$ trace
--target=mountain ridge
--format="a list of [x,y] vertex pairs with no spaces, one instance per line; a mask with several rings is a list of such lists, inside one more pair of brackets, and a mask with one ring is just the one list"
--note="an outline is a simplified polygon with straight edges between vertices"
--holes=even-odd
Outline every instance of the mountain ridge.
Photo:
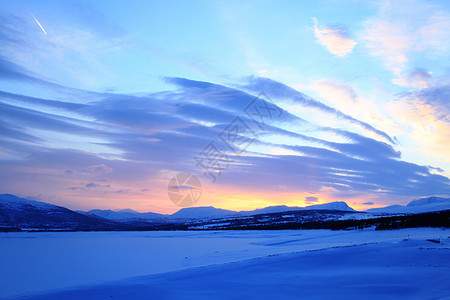
[[407,205],[392,205],[380,208],[375,208],[366,210],[363,212],[374,213],[402,214],[414,213],[418,213],[439,211],[443,210],[450,209],[450,198],[432,196],[418,199],[410,201]]
[[[429,197],[413,200],[406,205],[393,205],[382,208],[376,208],[363,211],[356,211],[343,201],[339,201],[302,207],[291,207],[284,205],[273,206],[247,211],[235,211],[217,208],[210,206],[183,208],[170,215],[159,214],[151,212],[141,213],[130,209],[108,210],[94,209],[86,212],[82,211],[72,211],[64,207],[38,201],[30,200],[7,194],[0,194],[0,226],[14,226],[19,225],[27,227],[37,226],[44,227],[64,227],[64,224],[71,227],[113,226],[119,224],[158,223],[162,224],[173,223],[181,223],[190,220],[236,218],[271,214],[306,211],[333,211],[345,213],[352,218],[356,217],[354,213],[367,213],[369,217],[374,214],[401,214],[430,212],[450,209],[450,198],[434,197]],[[360,218],[368,218],[361,215]]]
[[95,216],[88,216],[71,210],[64,207],[43,202],[25,199],[9,194],[0,194],[0,227],[40,228],[63,229],[71,229],[75,228],[83,230],[105,228],[118,225],[112,220],[102,218]]

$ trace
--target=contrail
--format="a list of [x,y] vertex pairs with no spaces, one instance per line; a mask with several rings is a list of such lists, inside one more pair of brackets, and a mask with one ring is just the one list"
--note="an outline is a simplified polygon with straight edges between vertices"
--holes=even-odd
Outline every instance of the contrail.
[[35,15],[32,15],[35,21],[41,29],[46,36],[47,34],[47,33],[43,27],[40,23],[34,16]]

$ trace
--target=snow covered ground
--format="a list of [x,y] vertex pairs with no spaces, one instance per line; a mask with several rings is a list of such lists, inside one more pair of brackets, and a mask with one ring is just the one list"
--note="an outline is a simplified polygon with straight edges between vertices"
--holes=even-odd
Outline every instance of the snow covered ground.
[[391,231],[341,231],[317,230],[251,231],[143,232],[108,232],[0,233],[0,298],[61,299],[157,299],[192,298],[200,299],[241,298],[269,297],[278,298],[378,298],[433,299],[447,296],[450,300],[450,231],[441,229],[406,229]]

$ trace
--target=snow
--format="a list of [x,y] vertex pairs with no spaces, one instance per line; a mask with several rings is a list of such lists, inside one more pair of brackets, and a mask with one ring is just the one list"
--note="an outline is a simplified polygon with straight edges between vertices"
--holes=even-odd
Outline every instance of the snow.
[[339,217],[339,220],[357,220],[370,219],[380,217],[376,214],[374,214],[363,212],[357,212],[353,213],[349,213]]
[[126,212],[124,213],[132,213],[136,214],[140,213],[136,211],[131,209],[118,209],[120,210],[115,210],[120,213]]
[[296,211],[305,209],[302,207],[291,207],[284,205],[281,205],[277,206],[272,206],[264,208],[258,209],[256,209],[252,211],[243,211],[239,212],[240,214],[245,215],[267,214],[272,213],[277,213],[289,211]]
[[333,210],[350,211],[354,211],[354,209],[353,209],[347,205],[348,204],[342,201],[335,201],[337,202],[333,202],[324,204],[313,205],[305,207],[305,209],[309,210],[314,209]]
[[[448,283],[450,279],[450,246],[449,231],[441,229],[420,228],[389,231],[361,230],[357,231],[303,230],[264,231],[114,232],[62,232],[0,233],[0,297],[10,297],[16,295],[33,299],[109,299],[111,295],[118,299],[175,298],[190,298],[203,299],[221,298],[226,291],[231,298],[254,297],[258,295],[277,298],[333,298],[351,295],[367,299],[368,292],[393,298],[431,298],[449,295]],[[437,244],[427,240],[440,240]]]
[[130,209],[125,209],[117,211],[109,210],[105,210],[96,209],[86,212],[81,212],[88,215],[93,215],[107,219],[117,221],[140,221],[138,220],[146,221],[152,221],[161,220],[166,216],[164,215],[150,212],[146,213],[141,213],[134,211]]
[[[116,211],[95,209],[87,212],[79,212],[89,216],[95,215],[107,219],[122,222],[147,221],[150,222],[175,222],[195,219],[199,220],[219,218],[238,217],[242,218],[258,214],[264,214],[308,210],[337,210],[341,211],[354,212],[354,214],[346,215],[340,218],[344,220],[353,218],[358,219],[371,218],[378,215],[391,214],[402,214],[438,211],[450,209],[450,198],[431,197],[411,201],[407,206],[396,205],[380,208],[369,209],[364,212],[367,214],[359,214],[343,201],[307,206],[308,207],[289,207],[284,205],[267,207],[250,211],[234,211],[215,208],[211,206],[207,207],[194,207],[184,208],[171,215],[166,215],[150,212],[144,213],[140,213],[130,209],[124,209]],[[26,210],[30,205],[42,211],[49,210],[54,210],[62,207],[41,202],[23,199],[9,194],[0,195],[0,207],[4,207],[16,210]]]
[[323,204],[314,205],[306,207],[291,207],[283,205],[277,206],[272,206],[254,210],[250,211],[234,211],[215,208],[211,206],[207,207],[196,207],[184,208],[175,213],[171,215],[172,218],[195,219],[215,218],[219,218],[235,216],[249,216],[259,214],[265,214],[285,212],[291,211],[308,210],[331,210],[354,211],[351,207],[349,207],[346,203],[341,201],[342,202],[334,202]]
[[186,219],[196,219],[213,218],[217,218],[230,216],[238,214],[234,211],[215,208],[211,206],[206,207],[192,207],[180,209],[180,210],[170,216],[171,218]]
[[446,204],[450,209],[450,198],[431,197],[427,198],[426,198],[415,200],[410,202],[407,206],[420,206],[434,204]]
[[375,213],[404,214],[421,213],[429,212],[446,210],[450,209],[450,198],[428,197],[429,198],[424,198],[412,201],[408,205],[404,206],[400,205],[393,205],[381,208],[368,209],[366,212]]
[[118,210],[120,211],[94,209],[83,213],[90,215],[95,215],[104,218],[116,221],[134,221],[138,220],[149,221],[162,221],[160,220],[173,221],[195,219],[199,220],[232,217],[239,217],[250,216],[260,214],[265,214],[315,209],[326,210],[355,211],[344,202],[333,202],[331,203],[321,204],[304,207],[289,207],[284,205],[274,206],[248,211],[235,211],[216,208],[211,206],[205,207],[195,207],[183,208],[171,215],[164,215],[150,212],[146,213],[141,213],[128,209]]
[[40,210],[51,210],[59,207],[57,206],[42,202],[20,198],[13,195],[7,194],[0,194],[0,206],[8,207],[11,208],[15,209],[19,209],[25,206],[32,206]]

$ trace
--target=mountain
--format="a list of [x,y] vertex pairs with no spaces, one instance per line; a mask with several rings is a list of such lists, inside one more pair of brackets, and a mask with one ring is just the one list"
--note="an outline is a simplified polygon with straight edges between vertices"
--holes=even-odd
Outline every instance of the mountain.
[[175,219],[193,219],[214,218],[218,218],[231,216],[239,214],[238,212],[229,210],[221,209],[210,206],[206,207],[195,207],[183,208],[178,211],[170,216],[170,218]]
[[119,209],[121,210],[116,210],[116,212],[123,213],[140,213],[136,211],[131,209]]
[[447,206],[449,210],[450,208],[450,198],[434,197],[427,197],[429,198],[424,198],[416,200],[411,201],[407,206],[409,207],[413,207],[422,206],[422,207],[427,206]]
[[405,206],[399,205],[394,205],[382,208],[370,209],[364,212],[355,211],[344,202],[334,202],[304,207],[274,206],[248,211],[235,211],[216,208],[211,206],[183,208],[171,215],[166,215],[149,212],[141,213],[128,209],[118,211],[97,209],[86,212],[75,212],[63,207],[37,201],[28,200],[4,193],[0,198],[0,231],[14,230],[18,228],[26,229],[59,230],[155,230],[218,229],[233,228],[237,229],[248,228],[315,228],[324,222],[343,222],[349,224],[354,221],[369,222],[364,220],[379,218],[379,214],[410,214],[425,213],[450,209],[450,198],[431,197],[414,200]]
[[140,213],[130,209],[125,209],[117,211],[109,210],[105,210],[96,209],[86,212],[82,212],[86,215],[92,215],[111,220],[122,222],[135,222],[139,221],[144,222],[159,221],[165,219],[166,215],[150,212],[144,213]]
[[42,202],[29,200],[21,198],[8,194],[0,194],[0,227],[28,228],[47,229],[45,228],[58,229],[80,229],[105,228],[113,226],[117,226],[117,223],[110,220],[102,219],[97,217],[87,216],[70,210],[66,208]]
[[[278,213],[307,210],[327,210],[334,211],[357,212],[343,201],[337,201],[329,203],[313,205],[305,207],[290,207],[285,205],[273,206],[247,211],[235,211],[216,208],[211,206],[205,207],[195,207],[183,208],[171,215],[164,215],[150,212],[146,213],[141,213],[128,209],[118,211],[106,210],[100,210],[98,209],[89,211],[84,214],[98,216],[107,219],[123,222],[131,222],[140,221],[144,222],[163,221],[173,221],[191,219],[208,219],[242,216],[240,217],[262,214]],[[429,197],[412,201],[406,206],[398,205],[394,205],[381,208],[375,208],[364,211],[370,213],[396,214],[429,212],[450,209],[450,198]],[[361,215],[357,217],[365,217]]]
[[220,218],[234,216],[249,216],[261,214],[266,214],[288,212],[304,210],[326,210],[349,211],[353,212],[355,211],[344,202],[332,202],[330,203],[314,205],[306,207],[291,207],[283,205],[277,206],[272,206],[254,210],[248,211],[239,211],[239,212],[230,210],[220,209],[211,206],[205,207],[194,207],[184,208],[175,213],[170,216],[171,218],[188,219],[194,219],[201,218],[199,219],[212,218]]
[[323,204],[313,205],[305,207],[304,209],[311,210],[329,210],[348,211],[355,211],[354,209],[348,206],[346,202],[341,201],[337,201],[335,202],[327,203]]
[[239,213],[242,215],[254,215],[259,214],[276,213],[292,211],[303,210],[306,208],[300,207],[291,207],[284,205],[280,205],[278,206],[271,206],[259,209],[257,209],[250,211],[240,211]]
[[266,207],[261,209],[257,209],[250,211],[240,211],[239,214],[244,215],[266,214],[269,213],[277,213],[294,211],[307,210],[327,210],[350,211],[356,211],[350,207],[344,202],[332,202],[330,203],[320,204],[303,207],[290,207],[285,205],[273,206]]
[[434,197],[426,197],[428,198],[423,198],[411,201],[408,205],[404,206],[400,205],[393,205],[381,208],[375,208],[366,210],[366,212],[373,213],[403,214],[408,213],[408,214],[413,213],[421,213],[437,211],[448,210],[450,209],[450,198]]

